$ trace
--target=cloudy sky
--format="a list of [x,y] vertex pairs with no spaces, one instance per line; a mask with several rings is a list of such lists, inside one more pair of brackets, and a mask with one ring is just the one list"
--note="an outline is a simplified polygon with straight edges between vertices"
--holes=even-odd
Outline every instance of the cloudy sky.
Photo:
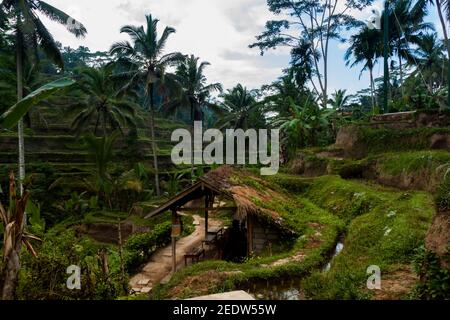
[[[88,31],[87,38],[77,40],[62,27],[50,21],[45,21],[57,41],[62,42],[64,46],[78,47],[80,45],[86,46],[93,50],[107,51],[114,42],[127,39],[127,35],[120,35],[119,28],[125,24],[142,25],[145,20],[144,14],[151,13],[160,20],[160,28],[168,25],[174,27],[177,32],[169,39],[166,52],[177,51],[198,56],[203,60],[211,63],[206,73],[210,82],[222,82],[227,89],[239,82],[253,89],[271,82],[280,76],[282,71],[289,64],[289,51],[282,48],[268,52],[261,57],[258,49],[251,49],[247,46],[255,41],[255,36],[262,32],[266,21],[274,18],[267,8],[266,0],[94,0],[79,0],[75,1],[59,0],[47,0],[47,2],[68,13],[85,25]],[[364,75],[359,80],[359,69],[348,70],[343,60],[345,45],[333,43],[331,48],[330,67],[330,91],[346,87],[350,93],[368,87],[368,76]],[[360,19],[367,19],[370,15],[370,9],[352,13]],[[382,65],[375,67],[375,75],[381,75]],[[380,7],[382,0],[376,0],[374,5]]]

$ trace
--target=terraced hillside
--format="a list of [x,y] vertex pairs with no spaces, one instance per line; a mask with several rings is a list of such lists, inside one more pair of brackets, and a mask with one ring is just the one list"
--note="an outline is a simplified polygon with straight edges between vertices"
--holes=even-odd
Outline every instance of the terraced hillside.
[[[45,164],[53,168],[60,175],[83,175],[92,168],[93,162],[81,141],[81,137],[77,137],[71,129],[71,118],[66,119],[62,116],[64,108],[57,108],[39,107],[39,119],[44,118],[46,122],[37,120],[32,122],[31,128],[25,129],[25,148],[27,165]],[[144,164],[150,172],[153,165],[153,158],[150,135],[148,127],[149,119],[141,115],[137,131],[137,136],[133,137],[129,129],[125,130],[125,135],[118,140],[115,145],[115,159],[118,164],[123,163],[139,162]],[[172,145],[170,139],[172,131],[186,125],[165,119],[156,119],[156,134],[158,150],[158,158],[162,172],[170,171],[172,167],[170,157]],[[0,170],[4,170],[17,167],[18,150],[18,140],[16,132],[0,132]],[[93,126],[89,130],[93,133]]]

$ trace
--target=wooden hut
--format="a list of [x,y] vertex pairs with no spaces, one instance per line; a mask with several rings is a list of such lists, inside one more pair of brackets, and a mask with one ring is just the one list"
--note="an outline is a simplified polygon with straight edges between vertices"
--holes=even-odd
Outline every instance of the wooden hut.
[[[263,186],[268,186],[262,179],[251,174],[247,171],[234,169],[229,166],[223,166],[215,170],[211,171],[202,177],[193,185],[184,190],[148,214],[145,218],[150,218],[168,211],[172,212],[172,218],[174,225],[179,221],[178,212],[196,212],[203,211],[205,216],[205,237],[214,236],[209,229],[208,222],[209,214],[213,211],[226,210],[233,215],[233,220],[238,222],[244,227],[247,247],[246,255],[260,252],[272,243],[274,243],[284,234],[294,235],[295,233],[284,224],[283,220],[277,212],[269,210],[255,204],[255,199],[265,202],[280,197],[279,193],[269,188],[257,188],[247,181],[256,181]],[[176,267],[176,234],[172,236],[173,266],[174,272]],[[199,203],[201,199],[202,206],[188,204]]]

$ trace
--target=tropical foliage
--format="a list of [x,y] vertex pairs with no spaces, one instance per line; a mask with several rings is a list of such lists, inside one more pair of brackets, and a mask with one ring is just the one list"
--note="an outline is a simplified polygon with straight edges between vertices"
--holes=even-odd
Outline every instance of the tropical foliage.
[[[398,0],[389,2],[389,12],[381,12],[381,20],[386,17],[390,26],[388,31],[357,20],[352,12],[369,9],[374,0],[311,0],[305,1],[267,0],[268,10],[275,16],[247,49],[257,48],[262,55],[285,46],[288,50],[277,53],[290,55],[285,68],[263,86],[255,88],[241,78],[226,86],[207,77],[216,66],[202,59],[193,43],[191,52],[170,52],[168,45],[178,37],[173,27],[165,26],[153,14],[142,15],[143,25],[125,25],[118,30],[127,40],[113,43],[108,51],[93,51],[85,45],[73,49],[56,41],[41,18],[45,17],[63,26],[75,37],[84,37],[88,32],[81,23],[43,0],[0,0],[0,233],[1,237],[0,292],[2,299],[114,299],[129,294],[128,278],[159,249],[171,242],[171,216],[167,213],[153,219],[143,219],[157,207],[196,181],[219,164],[176,166],[171,162],[172,132],[180,128],[194,131],[194,122],[201,122],[205,129],[215,128],[224,133],[228,129],[280,129],[281,161],[285,171],[297,165],[307,177],[313,170],[354,178],[380,174],[367,169],[383,170],[372,144],[368,147],[369,158],[362,160],[349,159],[334,143],[340,129],[347,124],[366,126],[373,116],[385,111],[380,106],[386,91],[391,112],[421,110],[441,118],[448,114],[449,54],[448,26],[450,13],[448,0]],[[299,225],[297,247],[313,251],[313,258],[278,269],[284,272],[307,273],[322,263],[340,234],[348,232],[355,241],[343,255],[354,263],[361,247],[360,229],[370,227],[369,237],[377,237],[387,253],[398,258],[412,259],[413,249],[417,247],[415,266],[417,273],[426,280],[417,289],[417,297],[428,299],[448,297],[448,286],[439,285],[448,280],[449,272],[441,267],[440,258],[420,247],[428,223],[434,211],[426,193],[380,191],[379,187],[332,177],[307,179],[281,174],[274,179],[290,203],[276,203],[269,199],[255,205],[283,214],[283,219]],[[360,260],[348,269],[343,258],[336,260],[342,274],[316,272],[303,283],[312,297],[367,298],[351,281],[353,274],[363,280]],[[260,259],[250,258],[241,264],[210,264],[218,270],[229,270],[238,280],[271,277],[276,273],[258,266]],[[395,214],[385,217],[386,205],[400,205],[405,214],[398,221],[405,230],[394,230],[403,240],[393,244],[380,230],[380,221],[388,223]],[[363,88],[355,93],[354,86],[343,82],[333,88],[330,78],[335,65],[340,64],[359,75]],[[433,184],[436,210],[446,212],[450,209],[449,180],[446,174],[441,185]],[[82,291],[69,291],[65,284],[67,266],[76,263],[83,272]],[[363,131],[360,138],[378,142],[375,148],[386,151],[384,141],[398,137],[390,131]],[[414,235],[407,238],[407,212],[414,202],[428,216],[414,216]],[[448,131],[425,128],[426,137],[437,147],[449,141],[442,138]],[[389,81],[386,88],[380,78],[384,48],[388,54]],[[433,179],[448,168],[448,157],[442,157]],[[193,231],[192,217],[184,216],[184,236]],[[306,243],[311,231],[316,237],[323,232],[327,241]],[[173,278],[174,283],[190,272],[201,272],[205,264]],[[429,156],[420,154],[416,162],[435,164]],[[333,233],[313,230],[317,226],[333,226]],[[248,183],[260,191],[267,187],[255,181]],[[430,23],[431,10],[438,16],[438,23]],[[390,37],[386,47],[383,38],[385,30]],[[261,78],[273,77],[261,68]],[[332,53],[338,46],[341,62]],[[417,137],[413,144],[424,144],[422,137]],[[275,259],[271,248],[267,262]],[[220,282],[223,289],[235,284]],[[25,154],[29,158],[25,174]],[[279,256],[288,259],[286,251]],[[399,165],[391,162],[389,168]]]

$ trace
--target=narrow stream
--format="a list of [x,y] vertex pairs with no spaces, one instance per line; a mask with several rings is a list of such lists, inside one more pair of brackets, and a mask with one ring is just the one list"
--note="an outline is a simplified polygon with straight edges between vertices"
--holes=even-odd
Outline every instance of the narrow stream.
[[[305,299],[304,295],[301,289],[301,282],[302,278],[296,277],[289,278],[279,278],[264,280],[258,280],[241,284],[240,289],[252,294],[257,300],[301,300]],[[344,248],[343,240],[340,240],[336,245],[333,255],[330,258],[328,262],[323,268],[323,272],[327,272],[331,269],[332,261],[335,257],[341,253]]]
[[335,250],[331,258],[328,263],[327,263],[323,269],[324,272],[328,272],[331,268],[331,264],[333,259],[338,255],[341,253],[344,248],[344,245],[342,241],[339,241],[336,246],[335,249]]

